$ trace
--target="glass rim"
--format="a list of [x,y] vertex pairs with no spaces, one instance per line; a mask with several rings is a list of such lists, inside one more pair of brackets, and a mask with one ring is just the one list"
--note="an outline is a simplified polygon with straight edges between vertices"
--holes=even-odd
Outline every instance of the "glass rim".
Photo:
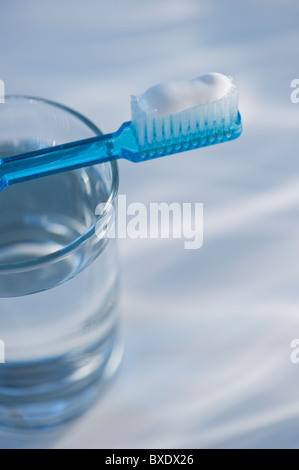
[[[97,224],[113,204],[118,194],[119,182],[119,174],[117,160],[104,162],[110,165],[112,178],[109,196],[102,211],[102,214],[98,216],[91,226],[83,233],[77,237],[70,243],[58,250],[43,256],[29,260],[10,263],[0,263],[0,271],[4,271],[21,270],[25,268],[31,268],[62,258],[69,253],[77,248],[77,247],[95,234]],[[69,107],[52,100],[26,95],[6,95],[4,105],[7,100],[23,100],[29,102],[38,102],[58,108],[77,118],[93,132],[97,135],[101,135],[102,133],[100,129],[91,121],[80,113]],[[102,164],[94,165],[95,167]]]

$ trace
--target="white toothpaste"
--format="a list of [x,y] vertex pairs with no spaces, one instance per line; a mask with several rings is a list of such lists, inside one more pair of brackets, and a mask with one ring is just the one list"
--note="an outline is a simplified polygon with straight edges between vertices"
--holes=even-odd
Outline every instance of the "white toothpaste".
[[189,80],[172,81],[156,85],[150,88],[139,97],[139,105],[142,110],[148,114],[158,116],[165,116],[171,114],[179,113],[189,108],[196,106],[213,102],[221,99],[228,94],[233,86],[231,79],[219,73],[211,73]]

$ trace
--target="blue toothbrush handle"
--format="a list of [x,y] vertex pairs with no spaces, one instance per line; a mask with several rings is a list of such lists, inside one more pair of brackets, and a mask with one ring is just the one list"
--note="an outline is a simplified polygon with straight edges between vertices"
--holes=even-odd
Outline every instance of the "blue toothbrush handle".
[[84,140],[64,144],[10,157],[0,158],[0,191],[6,186],[11,184],[78,168],[123,158],[135,163],[168,155],[236,139],[242,132],[241,116],[238,112],[237,119],[227,128],[209,132],[205,131],[187,138],[184,136],[170,137],[154,143],[145,142],[142,146],[136,134],[136,129],[132,122],[125,122],[116,132]]
[[24,154],[0,159],[0,190],[6,186],[14,183],[24,181],[42,176],[50,175],[55,173],[74,169],[85,166],[92,165],[121,158],[125,158],[136,162],[138,158],[138,144],[130,122],[126,122],[121,126],[119,130],[113,133],[99,136],[92,138],[39,150]]

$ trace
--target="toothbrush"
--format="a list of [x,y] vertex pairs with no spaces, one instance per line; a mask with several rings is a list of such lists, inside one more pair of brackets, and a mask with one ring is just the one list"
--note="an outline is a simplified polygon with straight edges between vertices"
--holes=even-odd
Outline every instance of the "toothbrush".
[[236,139],[242,132],[241,116],[238,110],[238,91],[230,78],[218,73],[210,73],[194,79],[170,82],[153,86],[144,93],[131,97],[131,112],[132,120],[124,123],[116,132],[87,139],[42,149],[10,157],[0,158],[0,190],[9,185],[19,182],[64,171],[117,159],[124,158],[133,162],[139,162]]

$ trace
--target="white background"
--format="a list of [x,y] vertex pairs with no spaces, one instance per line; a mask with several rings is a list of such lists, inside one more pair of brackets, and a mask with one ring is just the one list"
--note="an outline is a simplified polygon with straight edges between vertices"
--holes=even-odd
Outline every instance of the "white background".
[[6,92],[34,95],[56,100],[85,114],[105,132],[116,130],[124,120],[130,120],[130,96],[162,81],[196,76],[211,71],[218,71],[233,77],[240,92],[240,108],[245,131],[237,141],[137,165],[120,161],[120,193],[127,195],[128,202],[202,202],[204,206],[204,245],[199,251],[184,251],[182,240],[123,240],[119,243],[123,276],[121,305],[126,347],[123,363],[116,380],[95,407],[67,430],[33,439],[0,434],[0,447],[106,448],[251,447],[299,447],[299,365],[290,363],[291,341],[299,336],[299,106],[290,102],[291,80],[299,78],[298,29],[299,6],[296,0],[209,1],[205,0],[94,0],[0,1],[1,13],[0,46],[0,78],[5,81]]

